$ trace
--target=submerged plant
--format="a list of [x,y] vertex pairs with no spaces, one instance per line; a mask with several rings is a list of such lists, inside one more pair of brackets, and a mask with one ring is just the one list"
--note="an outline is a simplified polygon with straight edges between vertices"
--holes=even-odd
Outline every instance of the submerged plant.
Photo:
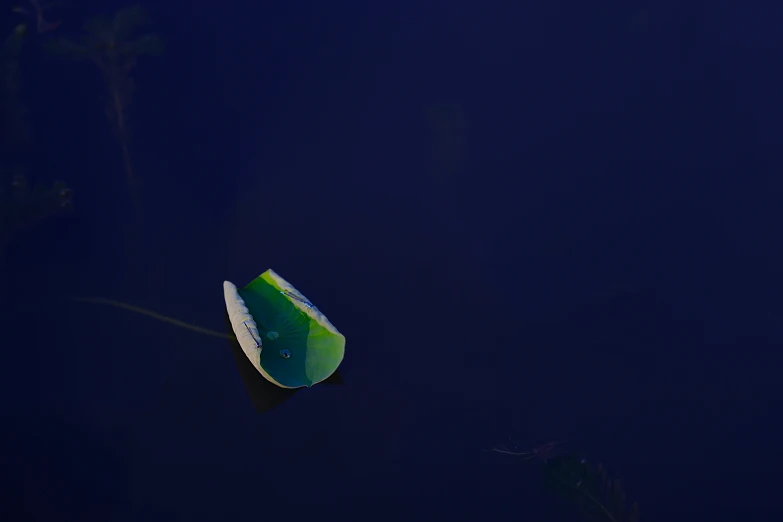
[[73,192],[65,183],[57,182],[50,184],[37,184],[31,188],[24,174],[15,174],[11,181],[0,184],[0,255],[15,235],[30,228],[49,217],[71,209],[73,204]]
[[4,153],[4,162],[7,162],[12,150],[21,145],[27,144],[30,140],[31,131],[27,118],[27,111],[20,97],[22,82],[19,61],[27,30],[25,24],[18,24],[8,36],[0,49],[0,110],[2,114],[2,125]]
[[12,8],[12,12],[22,15],[34,18],[35,20],[38,33],[46,33],[55,29],[61,24],[60,20],[49,22],[44,16],[46,12],[51,8],[56,6],[61,2],[50,2],[42,5],[38,0],[26,0],[27,7],[20,5],[15,6]]
[[58,39],[49,44],[49,48],[53,53],[75,60],[88,60],[95,64],[102,72],[107,84],[109,95],[109,102],[106,108],[106,114],[113,126],[121,147],[125,171],[129,185],[134,186],[135,178],[129,148],[129,140],[127,110],[131,102],[134,85],[131,73],[135,66],[140,55],[157,54],[162,51],[162,41],[154,34],[135,35],[147,22],[147,17],[140,6],[122,8],[112,19],[94,18],[86,23],[82,37],[77,41]]
[[552,459],[547,462],[545,468],[545,476],[547,484],[558,493],[576,502],[588,518],[592,520],[602,520],[612,522],[638,522],[639,518],[638,506],[635,502],[628,506],[626,496],[620,480],[609,476],[607,471],[601,463],[594,467],[588,463],[586,459],[570,455]]
[[510,456],[519,457],[523,460],[540,459],[544,464],[544,477],[546,486],[562,496],[578,504],[583,512],[590,520],[608,522],[638,522],[639,516],[638,505],[634,502],[629,507],[620,480],[611,478],[601,463],[594,467],[585,459],[574,455],[556,455],[556,449],[560,443],[551,442],[542,446],[526,451],[514,445],[498,445],[486,450]]
[[[20,61],[27,36],[27,25],[18,23],[0,47],[0,126],[2,130],[2,150],[0,157],[0,260],[13,238],[51,216],[70,209],[73,203],[73,192],[62,182],[30,185],[27,178],[22,172],[26,171],[24,165],[29,157],[32,134],[25,106],[22,101],[22,78]],[[39,33],[54,28],[43,19],[43,11],[47,6],[42,6],[34,0],[28,2],[35,14],[19,7],[13,9],[15,13],[37,16]]]

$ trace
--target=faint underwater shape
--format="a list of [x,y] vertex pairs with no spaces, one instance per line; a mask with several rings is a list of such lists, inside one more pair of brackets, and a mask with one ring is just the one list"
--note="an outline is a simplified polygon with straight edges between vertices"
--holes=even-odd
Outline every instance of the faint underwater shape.
[[[22,75],[19,60],[24,44],[27,27],[23,24],[18,24],[10,33],[0,49],[0,109],[2,124],[3,143],[5,147],[10,148],[29,143],[31,136],[31,127],[27,118],[27,110],[20,98],[20,94],[22,86]],[[5,149],[4,154],[6,158],[10,155],[10,151]]]
[[550,442],[528,451],[514,443],[497,445],[484,451],[519,457],[525,461],[538,458],[544,462],[544,482],[546,487],[563,497],[578,504],[581,510],[589,520],[616,522],[638,522],[639,518],[638,504],[634,503],[627,509],[626,498],[619,479],[611,479],[601,463],[594,467],[584,458],[572,454],[566,455],[557,455],[555,450],[562,442]]
[[606,470],[600,462],[595,468],[589,464],[586,459],[573,455],[552,458],[546,462],[544,473],[546,485],[555,492],[568,499],[577,503],[584,514],[591,520],[617,522],[638,522],[639,518],[638,505],[634,502],[628,509],[626,503],[626,496],[623,490],[619,479],[611,479]]
[[41,5],[39,0],[27,0],[31,7],[27,8],[20,6],[14,6],[11,12],[35,18],[38,33],[45,33],[54,30],[63,22],[59,20],[52,22],[47,21],[44,17],[45,12],[61,3],[62,2],[51,2]]
[[65,183],[57,181],[50,185],[37,184],[31,189],[25,176],[17,173],[10,182],[0,184],[0,251],[1,253],[16,234],[29,228],[52,216],[70,210],[73,205],[73,192]]
[[125,172],[129,185],[133,187],[136,181],[131,159],[128,130],[127,111],[132,99],[134,83],[130,76],[132,69],[136,66],[138,56],[160,54],[164,48],[161,39],[153,34],[144,34],[132,39],[137,30],[148,22],[145,12],[139,5],[120,9],[112,19],[98,17],[90,19],[84,26],[84,34],[78,42],[65,39],[53,40],[47,44],[48,50],[54,54],[78,61],[88,60],[94,63],[104,74],[108,87],[110,99],[106,109],[107,117],[113,125],[121,148]]

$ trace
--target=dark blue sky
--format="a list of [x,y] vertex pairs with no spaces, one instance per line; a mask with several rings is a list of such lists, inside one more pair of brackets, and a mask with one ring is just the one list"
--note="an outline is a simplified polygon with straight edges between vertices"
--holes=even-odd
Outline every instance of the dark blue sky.
[[[783,158],[780,8],[735,7],[731,2],[536,2],[510,8],[507,2],[287,3],[149,2],[150,30],[166,41],[163,55],[138,60],[128,126],[138,194],[134,208],[118,143],[106,116],[107,84],[93,65],[63,62],[41,49],[46,39],[76,38],[85,19],[124,6],[83,0],[51,13],[64,23],[44,36],[30,30],[20,60],[23,99],[34,134],[27,148],[12,148],[4,135],[3,184],[20,168],[31,182],[63,180],[74,190],[74,209],[16,234],[2,259],[2,355],[4,520],[368,520],[585,520],[579,510],[542,487],[542,463],[482,451],[510,439],[526,449],[561,440],[560,451],[604,463],[648,521],[763,521],[781,518],[781,407]],[[227,343],[121,310],[70,301],[72,296],[112,298],[215,330],[224,330],[223,279],[242,285],[271,267],[312,299],[347,338],[342,386],[316,385],[263,414],[256,413]],[[7,35],[22,18],[9,13],[1,19]]]

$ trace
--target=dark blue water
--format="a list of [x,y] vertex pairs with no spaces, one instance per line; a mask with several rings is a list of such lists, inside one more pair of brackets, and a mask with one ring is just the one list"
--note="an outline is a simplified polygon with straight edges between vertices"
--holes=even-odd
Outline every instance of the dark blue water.
[[[780,383],[783,160],[779,122],[783,115],[779,10],[753,10],[712,2],[585,5],[575,2],[510,7],[500,2],[305,3],[295,4],[176,2],[146,5],[150,23],[134,34],[154,34],[166,44],[160,56],[140,55],[130,75],[124,134],[107,115],[112,84],[93,62],[67,62],[44,50],[64,37],[78,42],[84,21],[124,6],[84,1],[45,14],[62,25],[39,35],[34,19],[13,12],[2,18],[6,35],[21,21],[29,24],[22,51],[4,65],[2,320],[0,378],[2,398],[3,520],[450,520],[589,520],[590,509],[547,481],[571,457],[606,466],[645,521],[765,521],[780,518]],[[228,342],[118,308],[74,301],[74,297],[113,299],[225,333],[223,280],[242,286],[271,267],[315,302],[347,339],[340,384],[321,384],[285,397],[254,382]],[[13,205],[15,174],[45,189]],[[485,450],[503,447],[528,452],[556,441],[553,453],[528,459]],[[69,208],[52,207],[54,181],[67,183]],[[128,142],[135,182],[129,185],[119,138]],[[27,110],[15,121],[9,107]]]

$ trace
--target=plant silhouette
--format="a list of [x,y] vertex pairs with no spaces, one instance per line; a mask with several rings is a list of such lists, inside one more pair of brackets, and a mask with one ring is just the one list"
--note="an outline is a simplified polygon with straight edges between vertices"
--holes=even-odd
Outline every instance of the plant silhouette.
[[561,495],[577,503],[583,512],[590,520],[616,522],[638,522],[639,518],[638,504],[634,503],[628,508],[626,498],[620,480],[611,478],[601,463],[594,467],[584,459],[571,455],[554,458],[546,462],[544,471],[545,481],[549,487]]
[[31,130],[27,117],[27,111],[20,98],[22,83],[19,61],[26,34],[26,25],[18,24],[9,35],[0,49],[0,109],[2,113],[3,151],[3,163],[6,163],[15,156],[20,147],[29,143],[31,138]]
[[49,217],[71,208],[73,203],[71,189],[61,182],[45,184],[37,183],[31,187],[25,174],[24,160],[29,154],[29,147],[32,143],[31,126],[27,117],[27,111],[21,99],[22,79],[20,59],[27,34],[27,26],[19,23],[10,33],[0,49],[0,122],[2,129],[2,145],[0,157],[0,261],[8,245],[14,237]]
[[573,454],[557,455],[557,449],[562,442],[551,442],[526,451],[515,445],[496,445],[485,451],[518,457],[525,461],[536,459],[543,462],[545,487],[578,504],[583,513],[591,520],[598,522],[638,522],[639,518],[638,504],[634,503],[628,508],[620,480],[610,478],[606,470],[600,462],[595,468],[585,459]]
[[48,218],[62,212],[70,210],[73,205],[73,191],[64,183],[59,181],[51,184],[36,184],[31,188],[27,179],[23,174],[15,174],[10,182],[6,182],[5,176],[0,177],[0,258],[15,235],[31,228]]
[[106,108],[106,113],[115,130],[122,152],[125,172],[129,186],[135,188],[136,180],[129,150],[129,140],[127,110],[131,102],[134,85],[131,73],[136,65],[139,56],[159,54],[162,50],[162,41],[154,34],[135,35],[147,22],[146,14],[140,6],[122,8],[111,20],[99,17],[89,20],[84,27],[84,33],[78,42],[65,39],[54,40],[48,46],[50,51],[58,55],[79,61],[88,60],[95,64],[102,72],[107,83],[109,94],[109,102]]
[[24,7],[20,5],[12,7],[12,12],[25,16],[31,17],[35,19],[38,33],[46,33],[55,29],[61,24],[60,20],[49,22],[44,16],[45,12],[51,8],[61,4],[61,2],[52,2],[45,4],[41,4],[39,0],[27,0],[28,7]]

